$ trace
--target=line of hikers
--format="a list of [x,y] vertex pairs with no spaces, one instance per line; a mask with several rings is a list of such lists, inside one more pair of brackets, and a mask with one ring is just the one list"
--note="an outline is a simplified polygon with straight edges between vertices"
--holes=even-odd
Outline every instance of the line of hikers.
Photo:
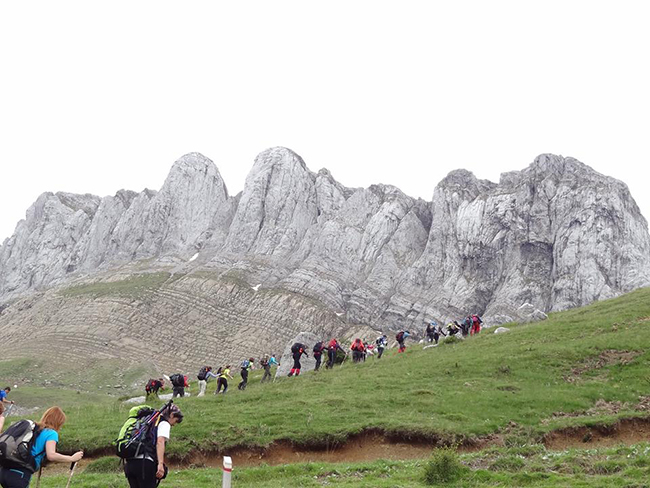
[[[475,314],[466,317],[461,324],[455,320],[444,327],[438,324],[433,320],[428,323],[425,332],[428,341],[438,343],[441,336],[450,337],[459,334],[463,336],[479,334],[483,320]],[[231,374],[232,365],[228,364],[214,372],[212,366],[203,366],[197,376],[199,387],[198,397],[205,396],[208,381],[214,378],[217,382],[216,394],[225,394],[228,389],[228,380],[235,379]],[[350,347],[353,362],[364,362],[368,356],[377,355],[378,359],[382,357],[383,352],[388,346],[388,338],[386,334],[381,334],[373,344],[358,338],[354,339]],[[344,349],[336,338],[332,338],[326,345],[324,341],[318,341],[312,348],[316,372],[321,367],[323,355],[327,353],[326,369],[332,369],[340,351],[344,356],[343,361],[347,358],[348,352]],[[303,355],[308,357],[307,346],[301,343],[294,343],[291,348],[293,364],[287,376],[299,376],[302,368],[301,359]],[[172,398],[185,396],[185,388],[189,387],[188,376],[178,373],[169,377],[172,387]],[[249,372],[254,369],[255,359],[251,357],[242,361],[240,365],[240,375],[242,379],[238,386],[238,390],[245,390],[248,383]],[[261,382],[271,381],[271,367],[280,365],[275,355],[266,356],[259,359],[260,367],[265,370]],[[158,396],[159,391],[164,389],[165,382],[163,378],[149,380],[146,385],[145,390],[147,396],[152,395]],[[398,354],[406,350],[405,340],[412,334],[407,330],[397,332],[395,339],[398,344]]]
[[438,344],[440,336],[456,336],[459,332],[464,337],[480,333],[483,322],[480,316],[474,314],[468,316],[460,323],[456,320],[449,322],[446,328],[438,324],[433,320],[429,322],[425,331],[428,342],[434,342]]

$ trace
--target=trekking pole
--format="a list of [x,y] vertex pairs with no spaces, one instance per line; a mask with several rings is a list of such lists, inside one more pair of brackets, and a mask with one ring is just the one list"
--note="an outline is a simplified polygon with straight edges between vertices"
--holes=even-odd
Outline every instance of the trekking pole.
[[223,461],[223,467],[222,488],[231,488],[232,465],[232,461],[231,457],[224,456]]
[[10,415],[12,410],[13,410],[14,406],[13,402],[12,405],[11,403],[7,409],[4,414],[5,418],[6,418]]
[[69,488],[74,471],[75,468],[77,463],[76,462],[72,462],[70,468],[70,473],[67,484],[66,483],[66,488]]

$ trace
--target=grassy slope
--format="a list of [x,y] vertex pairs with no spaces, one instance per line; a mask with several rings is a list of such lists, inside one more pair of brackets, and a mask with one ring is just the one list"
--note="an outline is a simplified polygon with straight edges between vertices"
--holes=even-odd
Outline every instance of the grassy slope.
[[[534,435],[561,425],[613,421],[614,417],[561,418],[542,424],[555,411],[571,412],[589,409],[599,399],[629,402],[630,407],[618,415],[637,415],[632,405],[649,390],[647,367],[650,360],[650,289],[643,289],[616,299],[553,315],[543,323],[515,326],[509,334],[495,335],[488,331],[463,343],[422,350],[420,346],[411,344],[405,355],[390,351],[379,361],[373,358],[360,365],[348,363],[334,370],[307,374],[298,378],[284,378],[272,384],[259,385],[259,372],[253,377],[246,392],[239,392],[235,387],[238,379],[232,382],[227,396],[182,399],[178,403],[187,415],[184,423],[175,429],[170,450],[179,457],[195,448],[214,450],[236,446],[266,446],[278,439],[289,439],[299,444],[335,442],[367,428],[377,428],[404,434],[439,436],[450,440],[497,432],[514,420],[524,435]],[[111,443],[124,419],[127,407],[103,403],[93,407],[85,407],[72,412],[62,434],[64,448],[102,449]],[[585,373],[576,383],[570,383],[562,379],[577,365],[607,349],[639,351],[639,355],[629,365],[615,365]]]
[[[596,450],[572,450],[561,452],[549,452],[539,445],[505,449],[491,449],[479,453],[462,455],[459,460],[467,467],[458,482],[444,486],[471,487],[503,486],[508,487],[584,487],[588,488],[625,487],[629,488],[646,486],[650,470],[649,443],[635,446]],[[233,484],[239,488],[262,487],[266,488],[311,487],[332,486],[369,488],[422,487],[425,461],[412,461],[404,462],[379,460],[371,463],[335,464],[316,463],[242,469],[235,468],[233,472]],[[173,470],[163,485],[178,488],[196,488],[221,486],[221,471],[214,469],[189,469],[179,471]],[[88,488],[100,486],[109,488],[126,486],[123,475],[111,473],[101,474],[84,473],[75,476],[72,485],[78,488]],[[67,478],[60,475],[43,478],[43,488],[63,486]]]

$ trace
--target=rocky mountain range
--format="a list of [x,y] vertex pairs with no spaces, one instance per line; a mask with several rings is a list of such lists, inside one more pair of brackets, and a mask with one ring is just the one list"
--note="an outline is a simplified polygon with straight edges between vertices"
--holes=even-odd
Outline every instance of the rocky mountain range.
[[[198,153],[187,154],[175,162],[161,190],[123,191],[108,197],[62,193],[42,193],[0,249],[0,322],[4,341],[17,356],[46,345],[73,362],[83,358],[146,358],[160,366],[190,366],[211,357],[220,362],[282,349],[287,341],[302,331],[328,337],[364,327],[388,331],[404,328],[420,330],[424,320],[446,321],[477,312],[493,325],[513,320],[524,303],[546,312],[578,306],[650,285],[650,238],[646,222],[624,183],[600,174],[575,159],[544,154],[525,169],[502,174],[499,184],[479,179],[466,170],[453,171],[434,188],[432,202],[411,198],[390,184],[347,189],[326,170],[311,172],[299,155],[283,147],[267,149],[257,157],[241,194],[230,196],[215,163]],[[174,340],[173,348],[166,343],[144,344],[142,338],[156,333]]]

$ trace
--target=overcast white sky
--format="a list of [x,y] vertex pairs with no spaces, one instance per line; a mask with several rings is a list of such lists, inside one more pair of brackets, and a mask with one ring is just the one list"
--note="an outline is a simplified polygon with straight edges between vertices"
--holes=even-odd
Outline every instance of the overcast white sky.
[[365,187],[377,182],[393,184],[410,195],[430,200],[435,185],[452,169],[465,168],[496,182],[501,172],[525,168],[539,153],[549,152],[576,157],[600,172],[626,181],[646,217],[650,217],[649,167],[650,159],[650,8],[643,1],[376,1],[164,1],[56,1],[2,2],[0,11],[0,242],[10,235],[30,204],[45,190],[111,195],[120,189],[159,189],[175,159],[188,152],[199,151],[217,163],[231,194],[239,192],[258,152],[281,144],[299,153],[313,172],[326,166],[343,185]]

